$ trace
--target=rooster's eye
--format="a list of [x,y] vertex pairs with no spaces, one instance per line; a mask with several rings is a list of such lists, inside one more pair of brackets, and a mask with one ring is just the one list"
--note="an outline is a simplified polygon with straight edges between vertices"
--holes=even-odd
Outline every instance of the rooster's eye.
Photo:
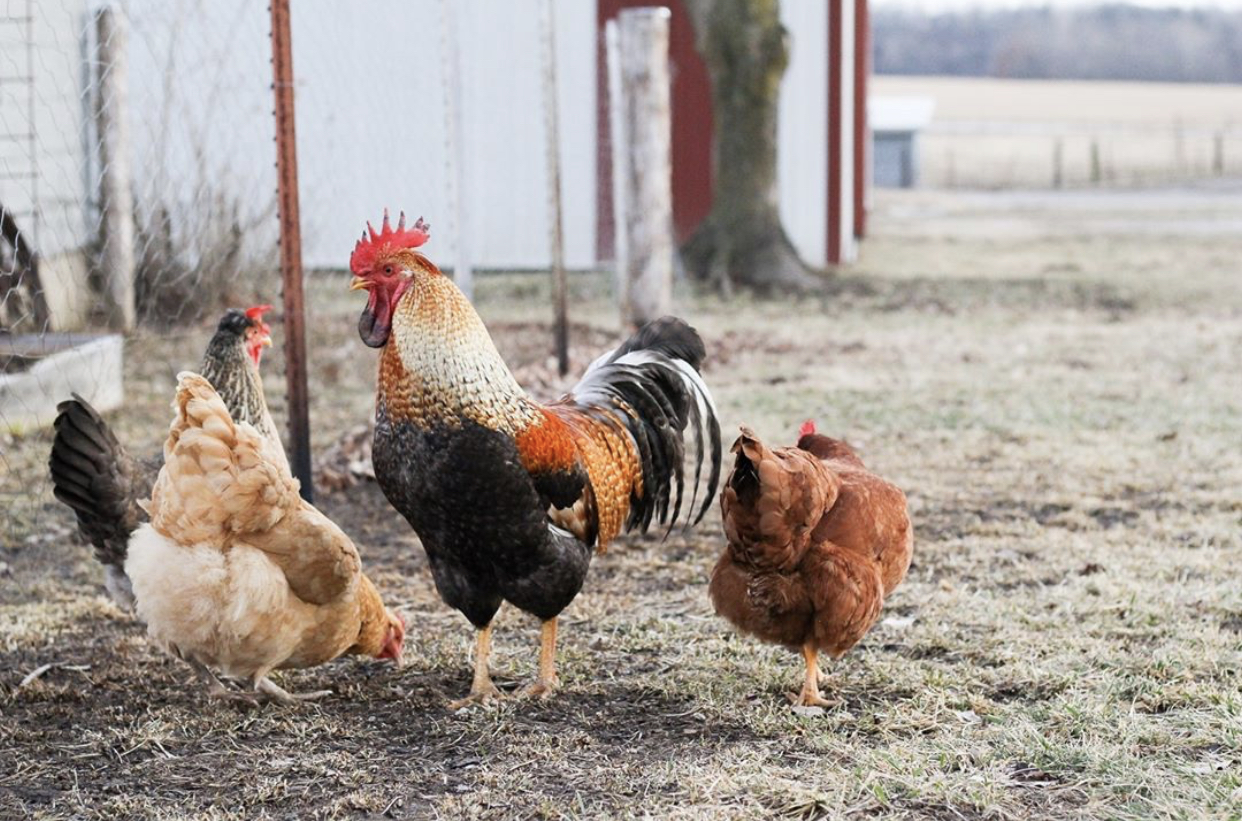
[[390,265],[386,265],[384,269],[385,274],[389,276],[393,275],[393,267]]

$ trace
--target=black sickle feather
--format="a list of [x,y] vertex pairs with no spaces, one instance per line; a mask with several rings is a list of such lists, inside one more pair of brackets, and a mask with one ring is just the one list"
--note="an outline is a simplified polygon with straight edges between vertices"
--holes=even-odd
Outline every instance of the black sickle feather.
[[[671,528],[681,519],[685,500],[686,427],[690,427],[695,444],[694,479],[686,515],[695,517],[686,527],[701,520],[711,506],[721,475],[720,429],[710,396],[685,369],[686,365],[697,374],[705,356],[705,347],[696,331],[680,319],[665,317],[643,327],[588,372],[575,391],[580,402],[614,408],[621,417],[639,453],[643,482],[642,496],[632,495],[626,529],[646,531],[654,519]],[[696,514],[703,461],[711,458],[706,494]],[[628,354],[647,354],[623,363]]]

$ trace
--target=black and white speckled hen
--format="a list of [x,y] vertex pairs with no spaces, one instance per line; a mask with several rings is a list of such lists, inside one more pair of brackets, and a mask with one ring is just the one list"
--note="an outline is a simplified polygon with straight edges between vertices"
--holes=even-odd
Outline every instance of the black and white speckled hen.
[[[148,498],[164,459],[142,460],[129,455],[99,413],[86,400],[76,396],[59,404],[49,464],[55,497],[75,511],[81,536],[94,547],[96,557],[105,568],[105,584],[115,603],[129,611],[135,609],[132,588],[124,570],[128,544],[134,531],[149,518],[138,502]],[[203,356],[202,373],[218,391],[234,421],[247,421],[272,442],[283,459],[283,446],[266,404],[259,367],[263,348],[271,344],[270,329],[261,317],[271,306],[259,305],[244,311],[231,308],[220,320]]]

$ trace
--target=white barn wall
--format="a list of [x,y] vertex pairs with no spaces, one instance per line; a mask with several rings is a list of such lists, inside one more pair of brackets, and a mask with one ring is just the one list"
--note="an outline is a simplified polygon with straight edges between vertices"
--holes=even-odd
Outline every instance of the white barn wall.
[[790,61],[781,89],[778,116],[778,182],[780,215],[790,239],[805,261],[814,266],[826,265],[827,107],[827,53],[828,9],[825,0],[782,0],[781,19],[789,33]]
[[[456,253],[450,198],[452,179],[444,109],[449,50],[442,47],[441,2],[433,1],[371,3],[363,20],[356,7],[327,0],[303,1],[295,11],[295,72],[299,79],[298,120],[305,258],[309,267],[343,265],[366,219],[378,221],[382,208],[405,209],[411,218],[423,215],[433,226],[429,255],[449,267]],[[460,36],[462,137],[467,163],[463,195],[473,264],[482,268],[546,267],[549,263],[541,19],[538,13],[515,13],[514,7],[483,0],[458,0],[453,4]],[[594,265],[595,165],[594,5],[576,0],[557,0],[555,10],[567,265],[582,268]]]
[[[309,267],[343,267],[366,220],[378,221],[384,206],[428,219],[433,228],[428,254],[450,267],[455,253],[444,101],[448,51],[444,47],[440,0],[388,0],[361,5],[320,0],[298,0],[292,13],[300,194],[305,264]],[[204,178],[244,202],[249,217],[274,232],[275,182],[267,7],[243,0],[203,3],[192,0],[130,0],[139,47],[134,48],[135,151],[141,170],[140,193],[193,202],[195,185]],[[468,213],[473,264],[484,268],[544,267],[549,260],[540,19],[536,5],[517,7],[484,0],[454,0],[463,70],[461,102],[466,157],[464,205]],[[595,177],[594,4],[576,0],[555,0],[567,264],[576,268],[594,265]],[[176,63],[173,83],[163,84],[170,58]]]

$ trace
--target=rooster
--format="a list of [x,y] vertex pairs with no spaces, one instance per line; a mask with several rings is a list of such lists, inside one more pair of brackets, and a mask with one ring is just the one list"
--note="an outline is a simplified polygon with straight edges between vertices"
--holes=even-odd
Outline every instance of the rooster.
[[822,650],[837,659],[857,643],[876,621],[886,598],[903,579],[911,561],[912,529],[903,492],[869,471],[847,443],[817,434],[813,421],[803,425],[797,447],[770,449],[746,426],[732,448],[737,460],[720,496],[727,544],[711,576],[709,593],[717,612],[742,630],[765,641],[802,650],[806,666],[804,685],[794,700],[799,706],[830,706],[835,704],[821,695],[818,655]]
[[[76,393],[73,399],[60,402],[54,425],[55,434],[49,461],[55,497],[75,511],[80,536],[94,547],[95,555],[105,570],[105,585],[112,599],[125,610],[133,611],[133,593],[123,568],[131,535],[148,517],[139,502],[148,497],[163,460],[146,461],[131,457],[96,410]],[[262,317],[272,306],[259,304],[244,311],[230,308],[220,320],[203,356],[201,372],[215,386],[234,420],[251,423],[284,454],[279,435],[266,405],[259,368],[263,349],[271,344],[271,329]]]
[[[408,521],[425,547],[437,591],[446,603],[463,613],[478,631],[471,691],[451,708],[487,702],[500,695],[488,672],[492,620],[504,600],[542,620],[538,676],[522,693],[547,698],[558,685],[555,663],[557,617],[579,592],[594,550],[602,551],[622,529],[645,531],[654,520],[672,527],[682,513],[686,428],[690,428],[696,444],[695,471],[686,518],[697,524],[711,504],[720,474],[721,450],[716,410],[699,371],[706,350],[696,331],[679,319],[667,318],[648,324],[616,349],[596,359],[570,394],[551,404],[540,404],[526,395],[499,354],[480,317],[460,290],[417,248],[430,236],[422,219],[408,230],[403,217],[393,230],[386,214],[380,232],[369,226],[351,255],[352,289],[366,290],[369,298],[358,325],[366,345],[380,350],[373,457],[375,477],[389,501]],[[707,449],[711,460],[706,495],[695,516],[696,495]]]
[[[302,498],[279,445],[245,422],[235,422],[218,394],[203,376],[180,373],[174,408],[176,414],[164,447],[165,463],[154,486],[148,508],[151,520],[137,529],[130,540],[124,569],[132,583],[137,612],[155,643],[188,663],[207,684],[213,697],[254,701],[256,696],[286,702],[317,698],[329,691],[292,695],[267,677],[274,668],[309,668],[350,652],[401,662],[405,623],[384,605],[373,583],[362,573],[357,548],[335,524]],[[230,691],[216,678],[216,672],[253,683],[254,694]]]

